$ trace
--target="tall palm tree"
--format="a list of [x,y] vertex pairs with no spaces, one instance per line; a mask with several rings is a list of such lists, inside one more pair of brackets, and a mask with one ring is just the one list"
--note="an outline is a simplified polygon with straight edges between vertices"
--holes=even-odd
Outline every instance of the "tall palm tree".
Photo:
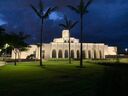
[[74,21],[70,20],[65,16],[64,21],[65,19],[65,22],[61,24],[58,25],[66,30],[69,30],[69,64],[71,64],[71,58],[70,45],[71,41],[70,43],[70,33],[71,29],[73,29],[78,22],[77,21],[73,22]]
[[41,25],[40,36],[40,66],[44,65],[42,63],[42,49],[43,35],[42,37],[43,33],[43,30],[44,20],[48,18],[51,13],[57,9],[57,7],[52,7],[54,8],[49,7],[46,12],[44,6],[44,5],[42,1],[40,0],[39,5],[39,9],[36,8],[32,5],[30,5],[33,10],[38,17],[39,17],[41,21]]
[[82,47],[83,43],[82,45],[83,41],[83,20],[84,14],[85,16],[87,12],[88,14],[88,9],[87,11],[88,6],[92,3],[92,0],[87,0],[89,1],[85,4],[83,0],[81,0],[79,5],[75,7],[70,5],[66,6],[69,8],[78,14],[79,14],[80,18],[80,66],[82,69],[83,65],[83,58],[82,53],[83,47],[82,49],[83,45]]

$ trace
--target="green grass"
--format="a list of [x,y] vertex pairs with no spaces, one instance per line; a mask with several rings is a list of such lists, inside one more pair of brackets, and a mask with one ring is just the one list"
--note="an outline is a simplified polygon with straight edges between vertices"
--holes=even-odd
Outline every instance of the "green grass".
[[49,61],[44,61],[45,66],[41,67],[40,67],[38,62],[20,63],[18,63],[16,67],[13,64],[9,64],[0,68],[0,96],[117,96],[124,96],[125,91],[127,87],[128,81],[128,73],[127,69],[128,67],[116,67],[101,65],[91,63],[87,63],[85,60],[84,63],[85,68],[79,68],[79,61],[72,61],[72,64],[68,64],[68,60],[51,60]]

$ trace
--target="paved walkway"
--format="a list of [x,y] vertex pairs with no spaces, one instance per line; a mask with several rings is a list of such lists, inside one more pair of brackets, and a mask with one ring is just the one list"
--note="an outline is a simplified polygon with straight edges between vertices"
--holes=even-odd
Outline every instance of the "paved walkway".
[[5,64],[5,62],[1,61],[0,62],[0,66],[4,66]]

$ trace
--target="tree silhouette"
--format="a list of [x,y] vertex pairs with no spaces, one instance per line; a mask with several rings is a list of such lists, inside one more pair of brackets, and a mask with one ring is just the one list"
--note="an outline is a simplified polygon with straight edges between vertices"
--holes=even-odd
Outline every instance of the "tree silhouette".
[[40,66],[44,65],[42,63],[42,44],[43,42],[42,43],[43,39],[43,35],[42,37],[43,33],[44,20],[48,18],[51,13],[57,9],[57,7],[52,7],[54,8],[49,7],[46,12],[44,6],[44,5],[42,1],[40,0],[39,5],[39,9],[36,8],[32,5],[30,5],[33,10],[38,17],[39,17],[41,21],[41,25],[40,36]]
[[2,49],[6,43],[6,38],[4,37],[8,34],[6,34],[6,30],[4,28],[0,27],[0,48]]
[[80,18],[80,66],[82,69],[83,65],[83,55],[82,57],[83,44],[82,45],[83,41],[83,20],[84,14],[85,16],[87,12],[88,14],[88,9],[87,11],[88,6],[92,3],[92,0],[87,0],[89,1],[85,4],[83,0],[81,0],[79,5],[75,7],[70,5],[66,6],[69,8],[78,14],[79,14]]
[[70,40],[70,36],[71,32],[70,34],[71,29],[73,29],[78,22],[77,21],[73,22],[73,21],[68,19],[66,15],[64,19],[65,21],[65,22],[61,24],[58,25],[66,30],[69,30],[69,64],[71,64],[71,58],[70,45],[71,41]]
[[[27,47],[29,47],[28,43],[26,43],[26,40],[31,36],[23,33],[23,32],[16,33],[12,32],[14,33],[9,34],[7,41],[7,42],[10,46],[10,48],[14,51],[15,55],[15,66],[16,64],[16,60],[17,58],[16,58],[19,52],[20,53],[22,51],[28,50],[27,49]],[[19,59],[20,58],[18,58],[18,59]]]

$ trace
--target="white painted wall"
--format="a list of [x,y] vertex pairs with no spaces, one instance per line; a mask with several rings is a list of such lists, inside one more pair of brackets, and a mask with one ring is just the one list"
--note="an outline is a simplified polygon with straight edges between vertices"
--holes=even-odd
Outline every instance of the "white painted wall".
[[[68,41],[69,40],[68,35],[69,37],[69,32],[68,30],[64,30],[62,33],[62,38],[56,38],[53,40],[54,41],[48,44],[43,44],[42,49],[43,50],[45,54],[44,55],[45,59],[53,58],[52,57],[52,51],[55,50],[56,50],[57,57],[56,55],[57,59],[58,58],[58,54],[59,50],[62,50],[63,55],[63,59],[65,57],[64,54],[65,50],[66,50],[70,51],[68,50],[69,46],[69,43],[67,42],[65,44],[64,40],[67,40]],[[83,49],[85,52],[86,58],[90,57],[88,55],[88,51],[92,52],[91,53],[91,58],[93,59],[95,57],[94,54],[95,52],[97,56],[96,57],[97,59],[101,57],[104,58],[105,58],[106,55],[116,55],[117,53],[117,47],[114,47],[106,45],[103,43],[83,43]],[[29,45],[31,46],[27,51],[21,52],[20,57],[17,56],[17,58],[22,59],[26,59],[26,57],[34,53],[35,50],[36,52],[36,59],[40,59],[40,52],[39,47],[36,46],[38,45]],[[80,53],[80,46],[79,39],[74,39],[76,38],[71,37],[71,41],[73,41],[73,43],[71,43],[71,50],[75,51],[74,52],[74,56],[76,59],[77,55],[76,52],[79,50]],[[15,57],[14,51],[12,51],[12,59],[16,58]],[[101,56],[100,54],[101,51]]]

